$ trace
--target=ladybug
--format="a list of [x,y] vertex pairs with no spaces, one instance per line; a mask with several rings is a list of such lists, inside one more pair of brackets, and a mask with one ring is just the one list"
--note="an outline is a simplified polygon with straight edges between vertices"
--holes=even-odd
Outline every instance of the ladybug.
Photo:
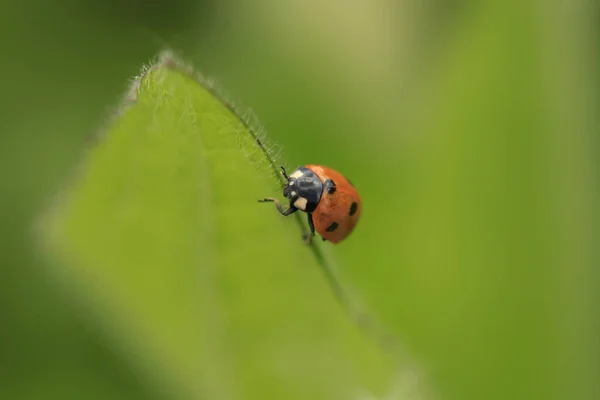
[[264,198],[258,202],[274,202],[280,214],[287,217],[299,210],[307,214],[310,233],[305,233],[303,236],[307,244],[311,243],[315,230],[321,235],[322,239],[335,243],[342,241],[351,233],[358,221],[361,214],[361,200],[358,192],[349,180],[340,173],[330,168],[319,165],[305,165],[296,169],[288,176],[284,167],[281,167],[281,172],[287,183],[283,189],[283,194],[289,201],[289,208],[284,211],[278,198]]

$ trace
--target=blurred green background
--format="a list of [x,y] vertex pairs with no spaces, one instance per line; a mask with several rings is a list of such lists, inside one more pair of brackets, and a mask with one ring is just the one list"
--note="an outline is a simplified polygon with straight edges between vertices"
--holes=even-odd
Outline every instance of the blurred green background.
[[386,0],[351,2],[340,0],[289,2],[270,0],[238,1],[34,1],[2,1],[0,11],[0,35],[2,90],[0,97],[0,245],[0,398],[157,398],[157,388],[110,345],[111,334],[82,318],[86,310],[52,284],[46,273],[47,264],[32,242],[32,223],[77,164],[92,134],[99,129],[142,64],[167,45],[176,49],[208,75],[214,75],[255,110],[275,141],[284,146],[287,164],[322,163],[345,172],[361,190],[365,211],[351,244],[334,248],[342,271],[358,293],[385,323],[403,327],[401,340],[430,374],[441,399],[600,399],[599,225],[600,39],[600,6],[594,1],[507,1],[501,2]]

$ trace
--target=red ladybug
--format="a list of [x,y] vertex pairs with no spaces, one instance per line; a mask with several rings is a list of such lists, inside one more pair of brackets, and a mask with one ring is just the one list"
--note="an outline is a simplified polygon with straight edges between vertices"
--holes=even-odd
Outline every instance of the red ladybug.
[[358,192],[350,182],[340,173],[332,169],[318,165],[305,165],[296,169],[288,176],[283,166],[282,174],[287,181],[282,193],[289,201],[289,208],[284,211],[279,200],[275,198],[264,198],[258,202],[274,202],[280,214],[284,216],[288,216],[299,210],[307,213],[310,233],[304,235],[307,244],[311,243],[315,230],[322,236],[323,240],[327,240],[333,243],[338,243],[347,237],[352,231],[357,223],[361,213],[361,201]]

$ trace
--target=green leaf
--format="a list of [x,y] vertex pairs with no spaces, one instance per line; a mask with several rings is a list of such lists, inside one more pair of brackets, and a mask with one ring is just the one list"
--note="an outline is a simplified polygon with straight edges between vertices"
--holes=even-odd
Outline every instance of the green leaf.
[[314,243],[311,249],[303,244],[297,218],[282,218],[271,204],[257,203],[257,198],[280,195],[280,184],[273,175],[277,168],[264,135],[218,93],[212,84],[166,55],[153,67],[145,70],[132,89],[132,102],[113,120],[97,143],[88,151],[74,183],[70,185],[44,225],[46,244],[56,261],[52,270],[68,288],[73,302],[84,304],[87,317],[112,337],[115,348],[126,356],[134,369],[161,382],[166,393],[175,398],[340,399],[358,398],[361,393],[384,393],[396,371],[395,362],[369,337],[363,335],[346,312],[353,308],[331,274],[333,261],[326,244]]

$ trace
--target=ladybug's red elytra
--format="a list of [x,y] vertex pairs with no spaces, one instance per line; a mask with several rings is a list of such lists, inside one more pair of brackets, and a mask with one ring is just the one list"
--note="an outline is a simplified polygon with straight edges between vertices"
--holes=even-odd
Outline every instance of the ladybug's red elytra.
[[304,235],[307,244],[311,243],[315,230],[321,235],[322,239],[335,243],[342,241],[351,233],[358,221],[361,214],[361,200],[358,192],[352,184],[340,173],[330,168],[318,165],[305,165],[296,169],[288,176],[284,167],[281,167],[283,176],[287,181],[282,193],[289,201],[289,208],[284,211],[279,200],[275,198],[264,198],[258,202],[274,202],[280,214],[284,216],[288,216],[299,210],[307,214],[310,232]]

